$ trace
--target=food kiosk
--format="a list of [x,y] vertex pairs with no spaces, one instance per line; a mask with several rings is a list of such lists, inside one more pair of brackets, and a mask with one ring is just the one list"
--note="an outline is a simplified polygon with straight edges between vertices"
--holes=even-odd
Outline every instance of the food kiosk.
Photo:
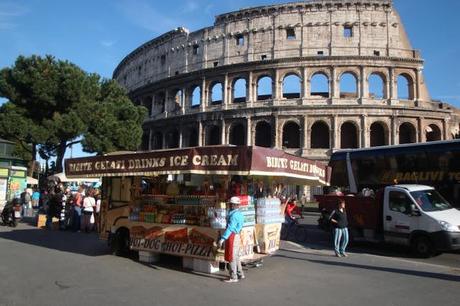
[[281,224],[284,220],[282,206],[279,199],[271,196],[277,183],[319,186],[327,184],[327,166],[319,162],[288,154],[280,150],[251,146],[209,146],[189,148],[130,153],[117,153],[103,156],[69,159],[65,161],[66,176],[70,177],[103,177],[101,214],[99,230],[101,238],[108,239],[114,253],[139,252],[139,260],[147,262],[155,261],[161,253],[183,257],[184,266],[198,271],[213,272],[218,270],[218,263],[224,261],[223,251],[217,249],[216,244],[226,227],[227,208],[226,203],[230,196],[239,196],[242,204],[240,208],[245,218],[244,226],[241,234],[241,260],[249,260],[272,253],[279,248]]

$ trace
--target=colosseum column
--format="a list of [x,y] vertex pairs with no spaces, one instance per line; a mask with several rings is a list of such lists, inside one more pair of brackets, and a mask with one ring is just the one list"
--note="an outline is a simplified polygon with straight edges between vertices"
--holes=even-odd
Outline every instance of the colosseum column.
[[424,121],[425,121],[423,117],[419,117],[417,120],[417,126],[418,130],[417,137],[418,139],[415,141],[420,142],[426,142],[425,128],[425,124]]
[[221,121],[222,122],[221,125],[221,144],[224,145],[228,144],[227,138],[227,134],[225,120],[223,117]]
[[170,108],[171,101],[170,100],[169,95],[169,91],[167,90],[165,90],[165,99],[164,97],[165,101],[164,110],[165,117],[167,117],[168,113],[168,111]]
[[451,139],[451,135],[450,137],[449,132],[448,126],[449,128],[448,120],[446,117],[442,122],[443,131],[442,132],[442,136],[443,136],[442,140],[446,140]]
[[184,139],[183,136],[184,129],[182,125],[180,125],[179,128],[179,135],[178,146],[179,148],[183,148],[184,145],[183,144]]
[[305,105],[307,101],[305,100],[308,98],[308,94],[310,90],[309,87],[309,83],[307,80],[308,76],[308,72],[306,67],[303,67],[302,70],[302,81],[301,96],[303,100],[303,104]]
[[335,68],[333,66],[330,71],[331,71],[329,81],[329,86],[330,98],[335,99],[339,99],[340,97],[340,91],[339,86],[338,88],[339,83],[337,79],[337,72]]
[[390,95],[390,105],[395,105],[398,97],[397,86],[395,78],[395,75],[394,68],[391,67],[389,70],[389,77]]
[[359,97],[363,103],[364,102],[369,98],[369,93],[368,89],[369,83],[368,85],[367,71],[364,66],[361,66],[360,69],[360,75],[361,73],[360,80],[360,88]]
[[310,147],[309,138],[310,131],[308,129],[308,117],[306,114],[303,118],[302,125],[303,137],[301,138],[302,142],[301,143],[301,147],[302,147],[305,154]]
[[204,77],[202,78],[201,93],[200,110],[203,111],[207,108],[207,101],[208,103],[207,95],[206,82],[206,78]]
[[152,140],[153,134],[152,129],[149,129],[149,137],[148,146],[148,150],[152,150]]
[[203,124],[201,120],[199,120],[198,123],[198,146],[203,146],[204,144],[204,133]]
[[247,36],[247,47],[248,45],[247,52],[247,61],[253,61],[254,59],[254,49],[253,45],[254,37],[253,39],[254,34],[252,30],[253,26],[253,22],[252,19],[248,18],[247,23],[247,27],[248,31]]
[[226,73],[224,77],[223,92],[222,100],[224,110],[225,109],[227,109],[229,104],[232,102],[228,101],[231,99],[231,96],[229,91],[230,89],[228,85],[228,73]]
[[365,148],[370,146],[370,130],[368,126],[368,119],[367,115],[361,115],[361,125],[360,129],[361,135],[361,142],[359,146],[360,147]]
[[151,107],[150,116],[148,117],[153,117],[155,109],[155,94],[152,95]]
[[414,83],[414,99],[415,101],[419,101],[421,97],[420,96],[420,89],[422,77],[422,72],[420,68],[416,69],[415,79]]
[[246,98],[246,103],[249,103],[249,107],[252,107],[255,100],[254,94],[255,90],[253,82],[253,73],[254,72],[250,71],[248,77],[248,79],[246,83],[246,88],[247,86],[246,93],[247,97]]
[[279,100],[281,99],[282,93],[282,89],[280,85],[279,74],[278,68],[273,71],[276,73],[272,74],[273,87],[272,92],[272,100],[274,105],[277,105]]
[[280,141],[280,137],[282,133],[281,134],[279,126],[280,122],[278,116],[274,116],[273,119],[273,129],[272,129],[274,133],[274,141],[273,146],[278,149],[281,149]]
[[246,137],[247,142],[247,146],[251,146],[253,144],[252,137],[252,122],[251,117],[248,116],[246,126],[246,130],[247,134]]
[[333,149],[337,149],[340,148],[339,129],[338,117],[339,116],[335,115],[333,117],[332,128],[332,132],[331,130],[332,136],[332,147]]
[[391,116],[391,128],[390,132],[391,138],[390,143],[391,145],[395,145],[399,144],[398,135],[398,131],[396,123],[396,118],[395,116]]

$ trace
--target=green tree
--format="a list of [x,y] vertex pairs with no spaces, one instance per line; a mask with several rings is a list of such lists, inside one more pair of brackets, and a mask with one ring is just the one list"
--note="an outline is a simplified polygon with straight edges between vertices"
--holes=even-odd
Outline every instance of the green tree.
[[7,139],[13,139],[22,146],[24,150],[29,147],[32,160],[36,159],[37,152],[44,156],[56,156],[56,167],[58,172],[62,171],[62,162],[67,148],[82,141],[84,150],[91,153],[95,152],[99,154],[121,149],[132,150],[137,148],[141,141],[142,130],[141,125],[146,113],[145,108],[133,105],[121,88],[113,81],[102,80],[97,74],[88,74],[75,65],[67,61],[57,60],[49,55],[45,57],[35,56],[27,57],[19,56],[13,67],[0,70],[0,96],[10,100],[0,108],[0,135]]

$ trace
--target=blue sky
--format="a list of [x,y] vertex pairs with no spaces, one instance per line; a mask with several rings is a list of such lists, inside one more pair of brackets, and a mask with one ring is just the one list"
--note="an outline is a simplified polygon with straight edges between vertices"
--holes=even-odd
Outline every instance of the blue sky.
[[[0,67],[11,66],[18,55],[51,54],[60,59],[67,59],[89,72],[95,72],[105,77],[110,78],[114,69],[124,56],[143,43],[163,33],[179,26],[184,26],[193,31],[213,24],[216,15],[246,7],[285,2],[288,1],[238,0],[227,1],[193,0],[173,0],[165,1],[143,0],[83,0],[73,1],[51,0],[0,0]],[[394,0],[395,6],[400,14],[413,47],[420,50],[425,61],[424,77],[432,98],[448,102],[460,108],[460,35],[458,23],[460,8],[460,0]],[[80,148],[75,148],[74,155],[80,155]]]

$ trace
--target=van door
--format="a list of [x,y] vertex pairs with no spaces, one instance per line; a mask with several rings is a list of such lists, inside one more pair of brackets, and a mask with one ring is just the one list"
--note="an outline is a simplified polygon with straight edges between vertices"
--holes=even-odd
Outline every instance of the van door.
[[413,201],[408,192],[399,188],[393,188],[389,187],[385,190],[384,203],[384,233],[385,241],[405,245],[409,245],[411,231],[418,228],[419,218],[414,217],[412,214]]

